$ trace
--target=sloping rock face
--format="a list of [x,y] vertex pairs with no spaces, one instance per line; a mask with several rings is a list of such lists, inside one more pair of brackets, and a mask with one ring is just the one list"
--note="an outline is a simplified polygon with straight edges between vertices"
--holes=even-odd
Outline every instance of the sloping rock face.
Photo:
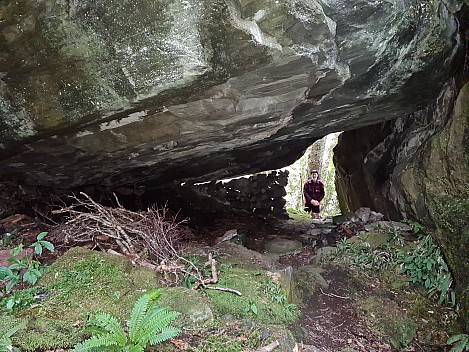
[[[465,312],[469,312],[469,256],[467,250],[469,246],[469,180],[468,176],[469,116],[469,87],[467,83],[459,92],[454,80],[450,80],[445,86],[435,103],[425,109],[390,123],[383,124],[372,128],[376,133],[372,135],[369,128],[343,133],[336,151],[335,161],[339,175],[337,179],[337,191],[340,196],[343,210],[351,210],[361,203],[395,218],[417,219],[425,224],[442,247],[447,261],[455,278],[459,300]],[[358,140],[359,148],[354,145]],[[465,314],[466,322],[469,314]]]
[[96,184],[111,188],[132,184],[163,184],[170,181],[203,181],[276,168],[290,164],[315,140],[331,132],[353,129],[406,115],[425,106],[451,74],[451,64],[459,44],[457,22],[452,13],[461,6],[453,1],[364,0],[359,2],[348,0],[255,0],[163,0],[110,1],[101,0],[51,1],[7,1],[0,2],[0,181],[67,188]]

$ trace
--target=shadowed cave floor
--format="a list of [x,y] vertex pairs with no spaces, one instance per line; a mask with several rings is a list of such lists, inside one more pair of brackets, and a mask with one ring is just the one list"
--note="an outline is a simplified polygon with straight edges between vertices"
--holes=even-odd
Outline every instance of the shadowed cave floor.
[[[395,337],[395,323],[383,324],[379,320],[391,320],[407,310],[412,302],[402,301],[398,293],[386,287],[386,278],[366,274],[357,279],[349,269],[333,265],[321,265],[321,276],[327,284],[319,286],[312,292],[300,286],[298,289],[302,296],[301,315],[300,320],[290,328],[299,344],[300,352],[349,352],[358,351],[363,352],[386,351],[446,351],[450,349],[440,345],[426,345],[420,340],[421,335],[434,334],[435,340],[446,340],[447,336],[442,336],[441,331],[426,331],[413,335],[406,341],[401,341],[403,346],[399,350],[391,346],[390,339]],[[354,236],[357,229],[336,227],[329,221],[322,225],[314,224],[312,219],[306,218],[284,219],[255,217],[248,214],[233,214],[226,216],[194,216],[190,219],[189,224],[194,235],[192,241],[212,246],[228,230],[236,229],[244,238],[244,245],[249,249],[264,253],[265,243],[272,239],[281,238],[299,241],[304,245],[301,252],[283,256],[278,259],[280,264],[293,267],[295,273],[311,265],[312,259],[320,247],[333,246],[342,238]],[[381,302],[380,299],[394,303],[385,307],[394,310],[381,312],[372,309],[368,306],[364,307],[363,302]],[[38,223],[31,223],[28,232],[31,236],[26,242],[33,242],[37,233],[43,230]],[[328,234],[321,233],[313,238],[308,234],[312,228],[329,228]],[[63,253],[57,252],[46,261],[50,263]],[[399,335],[402,340],[406,333]],[[431,309],[436,312],[439,308]]]
[[[435,340],[445,341],[448,336],[443,336],[441,331],[420,332],[406,341],[406,333],[396,332],[396,325],[407,324],[405,320],[380,324],[376,320],[391,320],[402,315],[407,309],[405,305],[411,302],[400,301],[400,295],[388,287],[388,278],[365,273],[358,280],[351,271],[346,268],[325,264],[321,275],[327,282],[327,286],[318,288],[313,294],[304,294],[300,321],[290,328],[299,342],[300,352],[351,352],[355,351],[366,352],[391,351],[449,351],[449,347],[437,343],[430,345],[418,339],[423,335],[434,335]],[[233,214],[229,217],[211,218],[204,217],[202,227],[197,223],[197,219],[193,219],[192,228],[198,241],[211,245],[228,230],[235,229],[245,237],[244,245],[249,249],[264,253],[264,246],[267,241],[280,237],[302,242],[303,248],[301,252],[279,257],[279,264],[292,266],[297,271],[310,265],[313,257],[321,247],[330,246],[334,247],[344,237],[349,238],[356,234],[360,228],[334,226],[331,220],[326,220],[325,225],[315,225],[312,219],[302,217],[293,219],[261,218],[248,215]],[[389,299],[397,304],[385,305],[382,317],[376,316],[379,312],[363,308],[363,302],[374,302],[377,298]],[[309,229],[317,227],[328,227],[331,232],[313,237],[317,239],[311,243],[311,236],[307,235]],[[392,347],[390,339],[403,339],[401,348]],[[390,273],[391,278],[397,273]],[[413,234],[408,238],[413,240]]]

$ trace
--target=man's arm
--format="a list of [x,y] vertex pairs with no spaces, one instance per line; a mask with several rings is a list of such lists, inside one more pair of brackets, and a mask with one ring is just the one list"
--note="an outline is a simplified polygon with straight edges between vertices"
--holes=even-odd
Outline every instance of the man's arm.
[[324,198],[325,194],[325,189],[324,185],[322,181],[321,180],[319,184],[320,186],[320,192],[319,196],[317,200],[320,202]]
[[307,204],[311,204],[311,199],[312,199],[310,195],[308,194],[308,190],[307,183],[305,183],[303,189],[303,194],[305,198],[305,200]]

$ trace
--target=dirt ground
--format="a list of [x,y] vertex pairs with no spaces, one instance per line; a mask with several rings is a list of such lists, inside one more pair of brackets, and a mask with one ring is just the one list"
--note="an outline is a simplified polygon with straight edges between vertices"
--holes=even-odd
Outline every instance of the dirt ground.
[[[358,315],[355,303],[357,299],[364,300],[374,291],[381,290],[378,284],[359,284],[351,279],[349,271],[332,266],[326,266],[322,275],[328,283],[328,287],[319,289],[306,301],[301,309],[302,315],[298,324],[291,328],[300,345],[300,351],[326,352],[357,351],[363,352],[396,351],[383,337],[386,333],[380,334],[370,330],[365,317]],[[211,245],[228,230],[237,229],[239,233],[246,235],[245,247],[264,253],[264,242],[279,237],[296,240],[303,242],[303,252],[281,257],[279,262],[297,269],[310,264],[311,259],[321,246],[334,246],[341,238],[353,236],[359,229],[338,227],[323,237],[323,241],[313,246],[304,240],[304,236],[311,227],[311,219],[287,220],[268,218],[263,219],[247,216],[235,216],[227,219],[214,219],[211,224],[199,227],[195,221],[192,225],[193,230],[199,240]],[[447,347],[435,348],[423,347],[416,340],[398,351],[448,351]],[[350,291],[355,292],[354,297],[348,297]]]

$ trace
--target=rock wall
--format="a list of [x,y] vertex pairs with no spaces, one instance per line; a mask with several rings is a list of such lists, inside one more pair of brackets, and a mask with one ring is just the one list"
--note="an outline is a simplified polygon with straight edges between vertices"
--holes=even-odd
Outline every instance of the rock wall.
[[0,1],[0,182],[10,181],[18,184],[68,189],[91,185],[114,188],[177,182],[199,182],[281,168],[292,163],[316,140],[328,134],[394,119],[420,109],[436,96],[443,82],[453,75],[452,62],[461,43],[458,22],[454,14],[461,5],[453,1],[365,0],[359,2],[347,0],[256,0],[250,1],[228,0],[142,0],[128,1],[98,0],[18,0]]
[[231,180],[227,182],[215,181],[205,184],[191,186],[202,196],[209,197],[213,200],[215,200],[224,207],[237,210],[245,210],[260,215],[264,215],[271,214],[277,216],[288,216],[284,208],[286,201],[283,197],[286,195],[285,187],[288,181],[288,171],[270,171],[272,172],[258,174]]
[[392,122],[344,133],[336,150],[335,161],[338,175],[336,183],[342,210],[356,210],[359,204],[367,206],[384,214],[393,219],[407,218],[423,222],[441,246],[456,281],[456,288],[459,300],[465,312],[469,312],[469,257],[467,249],[469,245],[469,160],[468,156],[469,142],[469,84],[464,85],[460,91],[454,79],[446,84],[435,103],[420,111]]

